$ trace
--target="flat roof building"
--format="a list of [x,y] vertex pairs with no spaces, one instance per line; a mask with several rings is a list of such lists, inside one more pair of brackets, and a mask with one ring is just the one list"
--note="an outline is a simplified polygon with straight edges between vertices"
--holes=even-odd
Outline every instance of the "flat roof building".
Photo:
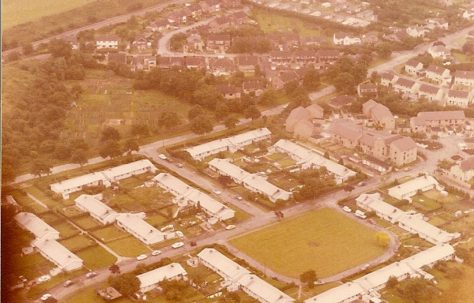
[[83,260],[80,258],[54,239],[49,239],[39,238],[32,241],[32,246],[37,248],[40,253],[47,259],[53,263],[59,268],[64,271],[71,271],[79,269],[83,266]]
[[62,195],[63,199],[68,199],[70,194],[81,190],[85,187],[92,186],[98,186],[102,185],[108,187],[111,185],[110,182],[102,172],[95,172],[88,174],[84,175],[61,181],[50,185],[51,190],[56,193]]
[[27,212],[21,212],[16,214],[14,218],[20,227],[28,231],[34,235],[38,239],[59,239],[60,235],[59,231],[58,231],[45,222],[34,214]]
[[110,182],[116,182],[123,179],[136,175],[142,174],[148,172],[155,173],[157,170],[155,166],[148,159],[140,160],[125,164],[110,168],[106,170],[102,171],[103,173]]

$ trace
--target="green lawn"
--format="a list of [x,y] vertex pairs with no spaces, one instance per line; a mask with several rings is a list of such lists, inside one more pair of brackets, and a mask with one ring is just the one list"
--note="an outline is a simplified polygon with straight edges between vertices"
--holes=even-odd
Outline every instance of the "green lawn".
[[122,238],[126,237],[129,235],[127,233],[112,225],[96,230],[92,232],[92,235],[103,242],[107,243],[108,242],[116,240]]
[[101,226],[101,224],[96,220],[89,216],[86,216],[76,219],[73,220],[75,224],[76,224],[81,228],[87,230],[88,230]]
[[77,253],[77,254],[84,262],[85,267],[89,269],[97,269],[107,267],[115,263],[116,261],[116,257],[106,251],[103,247],[97,245],[92,247],[88,248]]
[[73,252],[76,252],[90,246],[95,245],[94,241],[88,237],[83,235],[78,235],[62,241],[60,243]]
[[150,224],[156,227],[158,227],[169,221],[169,219],[164,216],[163,216],[159,214],[155,214],[157,215],[150,216],[146,218],[146,221]]
[[232,244],[256,260],[280,273],[293,277],[298,277],[303,272],[311,269],[315,270],[319,277],[326,277],[369,261],[384,253],[384,249],[376,245],[375,231],[332,209],[321,209],[309,212],[299,217],[282,222],[236,239],[231,240]]
[[107,247],[108,246],[119,255],[126,257],[135,257],[141,254],[148,253],[150,252],[150,249],[148,248],[141,242],[137,239],[131,236],[129,237],[107,243]]
[[64,222],[59,224],[53,225],[54,228],[60,232],[60,237],[64,239],[75,235],[79,233],[79,230],[77,229],[72,225],[67,222]]

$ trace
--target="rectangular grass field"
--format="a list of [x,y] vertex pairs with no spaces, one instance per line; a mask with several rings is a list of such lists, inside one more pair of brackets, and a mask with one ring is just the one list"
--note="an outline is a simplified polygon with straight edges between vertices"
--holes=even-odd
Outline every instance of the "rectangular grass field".
[[319,278],[327,277],[367,262],[383,254],[384,250],[376,244],[375,237],[376,231],[332,209],[326,208],[315,211],[311,211],[296,218],[281,222],[252,233],[231,240],[231,244],[262,264],[282,274],[292,277],[298,277],[302,273],[308,270],[315,270]]

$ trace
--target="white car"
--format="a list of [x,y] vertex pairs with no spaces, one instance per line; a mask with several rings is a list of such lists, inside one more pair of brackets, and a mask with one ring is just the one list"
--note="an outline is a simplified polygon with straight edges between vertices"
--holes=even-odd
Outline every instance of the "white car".
[[52,294],[47,293],[45,294],[43,294],[40,299],[43,301],[45,301],[54,296],[50,295]]
[[151,255],[153,256],[157,256],[161,254],[162,252],[159,250],[156,250],[152,251]]
[[144,254],[137,256],[136,260],[137,259],[139,261],[146,259],[148,256]]
[[51,276],[49,275],[44,275],[39,277],[38,276],[37,281],[40,283],[42,283],[50,280],[51,278]]
[[92,278],[98,275],[97,274],[96,272],[95,272],[90,272],[86,274],[86,278]]
[[243,199],[241,196],[237,196],[236,199],[240,201],[244,200]]
[[228,225],[224,228],[227,230],[231,230],[236,228],[236,226],[234,225]]
[[182,242],[177,242],[175,243],[174,243],[170,246],[174,249],[177,249],[183,247],[184,245],[184,243]]
[[178,238],[184,238],[184,236],[183,232],[180,231],[176,231],[175,233]]
[[166,155],[162,154],[159,154],[158,157],[163,160],[167,160],[167,159]]
[[181,163],[179,163],[177,165],[179,168],[183,168],[185,166]]
[[352,212],[351,208],[347,207],[349,206],[344,206],[342,209],[346,212],[350,213],[351,212]]
[[217,195],[221,195],[222,193],[222,192],[218,190],[214,190],[213,192]]
[[63,285],[64,287],[68,287],[74,284],[74,282],[70,280],[66,280],[68,281],[65,281]]

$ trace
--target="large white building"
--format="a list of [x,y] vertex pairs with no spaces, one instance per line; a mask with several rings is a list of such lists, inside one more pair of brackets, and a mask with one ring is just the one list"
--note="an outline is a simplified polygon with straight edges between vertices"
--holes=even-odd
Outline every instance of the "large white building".
[[439,191],[443,191],[444,189],[437,181],[435,178],[429,175],[424,175],[408,181],[402,184],[394,186],[388,190],[388,194],[393,197],[399,200],[405,199],[411,202],[411,198],[416,195],[419,191],[423,192],[428,191],[432,189],[436,189]]
[[116,217],[116,221],[117,225],[147,245],[155,244],[161,242],[165,240],[175,238],[174,234],[164,233],[154,227],[148,223],[144,219],[146,214],[142,213],[126,213],[124,214],[120,214]]
[[88,186],[98,186],[102,185],[106,187],[110,186],[112,182],[117,182],[122,179],[147,172],[155,173],[157,170],[155,166],[148,160],[144,159],[121,165],[101,171],[76,177],[59,182],[50,185],[51,190],[54,192],[62,195],[63,199],[68,199],[71,193],[79,191]]
[[351,177],[356,175],[356,172],[349,169],[344,166],[337,163],[324,157],[317,152],[285,139],[281,139],[275,144],[271,147],[275,151],[285,153],[289,155],[293,159],[304,169],[324,167],[331,173],[335,176],[336,183],[340,184],[346,181]]
[[361,194],[356,200],[358,207],[362,208],[369,211],[374,211],[376,215],[394,224],[398,224],[400,227],[409,232],[415,234],[429,242],[435,244],[447,243],[459,237],[460,233],[448,233],[425,221],[422,215],[405,212],[383,201],[379,193],[372,194]]
[[87,212],[95,219],[104,225],[114,223],[118,214],[114,210],[104,203],[100,201],[103,195],[86,195],[84,194],[75,199],[75,203],[78,208],[85,212]]
[[241,289],[256,300],[263,303],[290,303],[296,301],[286,294],[252,273],[227,257],[215,249],[211,248],[205,248],[197,255],[200,262],[224,278],[226,286],[231,290]]
[[60,235],[59,231],[58,231],[45,222],[34,214],[27,212],[21,212],[15,215],[15,219],[19,226],[25,230],[26,230],[33,234],[35,238],[42,239],[59,239]]
[[260,128],[247,132],[230,137],[225,138],[212,141],[189,148],[184,151],[189,153],[193,159],[197,160],[201,160],[206,157],[216,154],[220,152],[227,151],[234,152],[243,148],[246,146],[256,142],[268,139],[271,137],[271,132],[266,128]]
[[198,206],[211,217],[213,217],[219,220],[227,220],[235,216],[235,211],[214,199],[208,195],[194,188],[168,173],[160,173],[153,179],[158,185],[175,196],[174,202],[180,205],[186,205],[190,204],[194,206]]
[[228,176],[236,183],[242,185],[249,190],[267,197],[270,201],[275,203],[279,200],[289,200],[293,193],[284,190],[268,182],[265,178],[258,175],[250,173],[233,164],[229,160],[214,158],[209,163],[209,167],[213,170],[224,176]]
[[60,269],[63,271],[71,271],[79,269],[83,266],[83,260],[80,258],[54,239],[37,238],[31,243],[33,247],[37,248],[41,255],[56,265]]
[[152,290],[157,287],[159,283],[165,280],[178,280],[187,278],[187,273],[185,269],[178,263],[172,263],[167,265],[166,265],[147,272],[139,275],[137,277],[140,283],[140,292],[145,293]]

